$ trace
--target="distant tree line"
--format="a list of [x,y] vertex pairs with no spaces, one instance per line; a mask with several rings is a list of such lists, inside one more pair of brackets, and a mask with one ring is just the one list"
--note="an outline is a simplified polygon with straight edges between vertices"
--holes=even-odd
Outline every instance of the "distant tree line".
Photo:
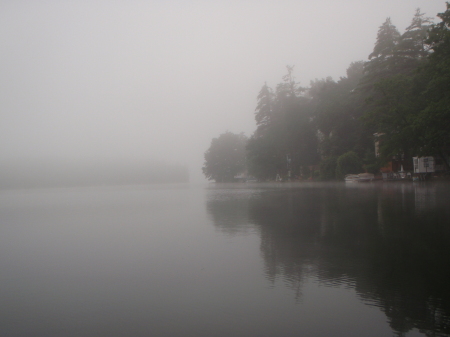
[[[308,178],[312,177],[324,180],[340,178],[347,173],[358,173],[364,170],[374,173],[394,157],[408,159],[418,155],[430,155],[440,157],[449,170],[450,140],[450,4],[447,2],[447,10],[437,15],[442,21],[436,24],[418,9],[404,33],[400,34],[389,17],[379,28],[373,51],[368,57],[368,61],[352,62],[347,70],[347,76],[335,81],[330,77],[313,80],[308,88],[303,88],[295,80],[293,66],[287,66],[287,72],[282,82],[273,89],[264,83],[257,97],[257,104],[255,112],[256,130],[248,139],[242,134],[236,135],[228,132],[214,139],[205,155],[204,174],[209,179],[217,181],[233,181],[234,177],[245,170],[259,180]],[[375,141],[379,141],[379,154],[375,154]]]

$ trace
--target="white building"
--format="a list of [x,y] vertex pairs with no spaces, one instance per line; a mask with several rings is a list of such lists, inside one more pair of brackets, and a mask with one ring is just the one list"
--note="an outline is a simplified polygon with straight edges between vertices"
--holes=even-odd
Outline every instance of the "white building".
[[436,169],[434,157],[429,156],[427,157],[413,157],[414,173],[420,174],[425,173],[434,173]]

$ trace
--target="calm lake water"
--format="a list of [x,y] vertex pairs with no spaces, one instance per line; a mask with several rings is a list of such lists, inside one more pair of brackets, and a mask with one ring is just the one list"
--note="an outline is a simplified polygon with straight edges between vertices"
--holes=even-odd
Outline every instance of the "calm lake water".
[[284,184],[178,185],[9,190],[0,192],[0,336],[219,336],[450,336],[450,183],[409,183],[346,184]]

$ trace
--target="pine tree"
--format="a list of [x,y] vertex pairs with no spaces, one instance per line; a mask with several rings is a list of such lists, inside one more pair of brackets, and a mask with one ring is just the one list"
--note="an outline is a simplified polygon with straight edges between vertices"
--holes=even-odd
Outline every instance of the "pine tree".
[[375,45],[373,51],[369,56],[370,61],[365,64],[365,77],[362,82],[364,86],[371,89],[374,83],[379,80],[395,74],[397,70],[396,66],[398,62],[397,46],[400,38],[400,34],[396,27],[392,23],[390,18],[387,18],[385,22],[379,28]]
[[414,16],[411,22],[410,26],[407,27],[404,34],[401,37],[398,46],[399,53],[404,57],[412,59],[421,59],[427,56],[429,53],[430,46],[426,43],[428,32],[433,22],[432,18],[428,17],[425,17],[425,14],[420,12],[420,8],[417,8]]
[[444,159],[448,169],[450,169],[449,161],[450,151],[450,41],[450,3],[447,3],[447,10],[443,13],[439,13],[438,17],[443,21],[433,26],[429,33],[429,39],[426,41],[430,46],[433,52],[428,56],[427,61],[416,77],[417,88],[416,92],[421,95],[424,105],[419,114],[415,120],[414,127],[420,136],[422,154],[438,154]]
[[255,118],[258,130],[258,133],[262,133],[271,123],[273,121],[274,107],[274,95],[272,89],[265,83],[261,89],[257,97],[257,106],[255,110]]
[[388,17],[384,23],[380,26],[378,31],[377,38],[373,51],[369,56],[369,59],[377,58],[388,59],[393,57],[395,52],[396,47],[399,41],[400,35],[396,27],[392,23],[390,18]]
[[432,19],[428,17],[425,17],[425,14],[420,12],[418,7],[409,27],[407,27],[403,35],[400,37],[399,42],[396,48],[396,52],[398,59],[397,69],[396,73],[410,74],[417,69],[421,61],[425,59],[429,53],[430,47],[426,42],[427,36],[432,23]]

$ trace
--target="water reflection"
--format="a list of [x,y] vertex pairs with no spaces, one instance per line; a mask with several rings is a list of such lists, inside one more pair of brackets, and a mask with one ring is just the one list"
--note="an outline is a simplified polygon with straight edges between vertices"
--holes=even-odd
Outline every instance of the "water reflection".
[[221,189],[219,184],[216,184],[220,187],[212,189],[208,196],[207,208],[208,212],[216,227],[219,231],[232,236],[239,235],[249,232],[252,228],[249,222],[249,215],[248,211],[250,198],[258,197],[258,192],[252,189],[241,188],[239,185],[230,185],[224,184]]
[[207,201],[207,209],[218,229],[235,235],[243,228],[257,231],[261,240],[260,250],[265,266],[265,275],[270,285],[275,287],[281,282],[294,290],[295,297],[301,300],[302,284],[307,280],[313,279],[326,286],[345,286],[354,288],[363,303],[377,306],[384,312],[392,329],[400,336],[414,328],[429,336],[450,336],[450,289],[448,285],[450,277],[450,228],[449,215],[450,185],[446,183],[438,184],[423,183],[415,184],[394,183],[361,185],[350,187],[342,184],[330,185],[301,185],[275,188],[261,187],[252,191],[236,188],[210,190]]

